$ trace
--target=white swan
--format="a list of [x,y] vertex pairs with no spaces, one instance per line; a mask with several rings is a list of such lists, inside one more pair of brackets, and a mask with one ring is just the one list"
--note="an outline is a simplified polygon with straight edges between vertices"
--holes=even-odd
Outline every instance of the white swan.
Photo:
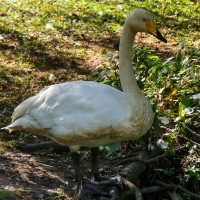
[[[17,130],[25,130],[37,135],[45,136],[60,144],[68,146],[72,152],[77,152],[80,147],[96,147],[120,141],[134,140],[142,136],[149,130],[152,125],[154,115],[151,107],[139,88],[137,84],[136,79],[133,73],[132,64],[132,47],[135,36],[137,32],[148,32],[152,34],[162,41],[167,42],[157,29],[152,16],[149,12],[143,9],[135,9],[128,17],[125,23],[120,41],[119,56],[120,79],[123,90],[122,92],[110,86],[90,81],[86,81],[68,82],[49,86],[40,91],[40,93],[26,100],[16,107],[12,116],[12,123],[4,128],[10,131]],[[93,166],[92,172],[95,173],[98,167],[94,157],[92,166]],[[76,172],[78,177],[80,176],[78,167],[77,165]]]

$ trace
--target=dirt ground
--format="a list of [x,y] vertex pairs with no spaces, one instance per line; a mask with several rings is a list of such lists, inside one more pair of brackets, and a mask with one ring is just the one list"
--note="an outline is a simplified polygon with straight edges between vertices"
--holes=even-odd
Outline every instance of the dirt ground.
[[[75,174],[72,162],[69,155],[67,153],[57,154],[52,152],[46,151],[41,151],[30,153],[23,152],[11,146],[7,148],[5,153],[0,156],[1,163],[0,164],[1,171],[0,172],[0,189],[8,189],[12,191],[16,191],[20,195],[20,199],[28,200],[29,199],[46,199],[49,197],[62,196],[62,189],[65,193],[65,198],[73,197],[75,190],[76,183],[75,181],[74,174]],[[88,179],[89,171],[90,167],[89,155],[87,152],[83,152],[84,156],[82,160],[82,169],[84,172],[84,178]]]
[[[5,189],[13,192],[13,194],[3,198],[0,197],[0,199],[21,199],[25,200],[46,199],[76,199],[76,188],[75,173],[73,165],[71,158],[70,153],[65,152],[59,153],[55,153],[52,149],[44,150],[39,150],[31,152],[19,150],[15,145],[11,144],[5,148],[1,150],[0,158],[0,189]],[[123,166],[118,166],[112,163],[112,159],[105,158],[105,152],[100,150],[100,168],[102,171],[101,175],[106,176],[112,175],[120,172]],[[81,150],[81,173],[85,182],[89,182],[90,180],[91,158],[89,149]],[[122,153],[116,157],[122,157],[131,152],[122,149]],[[97,197],[94,199],[111,199],[104,197]]]

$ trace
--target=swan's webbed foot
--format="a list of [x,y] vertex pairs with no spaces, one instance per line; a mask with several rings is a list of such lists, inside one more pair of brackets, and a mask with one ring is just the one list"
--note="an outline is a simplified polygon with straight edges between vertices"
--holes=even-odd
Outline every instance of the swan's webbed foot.
[[116,176],[104,177],[99,176],[94,178],[94,177],[92,178],[90,183],[94,184],[95,185],[110,185],[117,186],[121,186],[122,181],[122,177],[119,175],[114,175]]
[[91,181],[88,183],[83,183],[82,180],[80,173],[79,164],[80,155],[77,153],[72,153],[72,157],[75,169],[76,178],[77,182],[77,193],[80,194],[79,199],[80,200],[87,200],[95,196],[106,196],[115,197],[117,193],[117,188],[121,188],[122,186],[122,179],[120,175],[117,175],[109,177],[103,177],[99,175],[98,158],[98,148],[92,148],[91,151],[92,162],[91,175]]
[[81,194],[79,199],[89,199],[94,196],[98,195],[101,196],[108,196],[112,197],[116,196],[117,192],[117,187],[122,187],[122,180],[121,176],[117,175],[109,177],[103,177],[99,175],[98,158],[98,148],[91,148],[91,154],[92,162],[91,175],[92,177],[90,182],[88,183],[83,184],[82,191],[81,189]]
[[121,188],[122,186],[122,179],[120,175],[116,175],[114,176],[108,177],[104,177],[92,178],[92,179],[89,183],[85,183],[81,191],[80,199],[88,199],[95,196],[99,195],[100,196],[106,196],[115,197],[117,194],[117,188]]

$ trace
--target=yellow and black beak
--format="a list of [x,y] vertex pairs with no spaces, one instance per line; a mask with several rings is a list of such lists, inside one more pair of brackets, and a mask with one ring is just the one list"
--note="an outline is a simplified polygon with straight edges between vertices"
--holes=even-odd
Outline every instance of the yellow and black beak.
[[166,43],[167,43],[167,40],[164,38],[156,27],[156,25],[155,21],[147,20],[146,21],[146,27],[148,32],[153,35],[158,39]]

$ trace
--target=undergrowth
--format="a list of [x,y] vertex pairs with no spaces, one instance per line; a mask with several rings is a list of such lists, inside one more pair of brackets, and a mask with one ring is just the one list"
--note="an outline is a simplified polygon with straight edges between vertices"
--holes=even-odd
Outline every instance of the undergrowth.
[[[134,55],[133,60],[134,72],[137,78],[139,86],[148,99],[154,109],[156,116],[154,122],[153,136],[157,141],[159,137],[165,141],[168,148],[169,153],[173,156],[181,156],[181,175],[185,182],[193,181],[194,182],[196,189],[199,190],[198,186],[200,178],[200,158],[199,160],[200,147],[199,143],[200,139],[199,133],[200,125],[199,121],[200,113],[200,52],[198,48],[185,46],[184,48],[187,49],[184,53],[178,52],[168,58],[164,58],[161,54],[147,48],[140,48],[134,45],[133,52]],[[100,73],[99,80],[102,83],[111,85],[121,90],[121,87],[119,77],[118,60],[115,54],[109,53],[110,65]],[[164,169],[167,175],[171,176],[171,173],[169,169],[175,169],[173,165],[169,168]],[[188,152],[180,155],[180,153],[184,148]],[[112,152],[119,147],[117,144],[116,148],[111,147]]]

